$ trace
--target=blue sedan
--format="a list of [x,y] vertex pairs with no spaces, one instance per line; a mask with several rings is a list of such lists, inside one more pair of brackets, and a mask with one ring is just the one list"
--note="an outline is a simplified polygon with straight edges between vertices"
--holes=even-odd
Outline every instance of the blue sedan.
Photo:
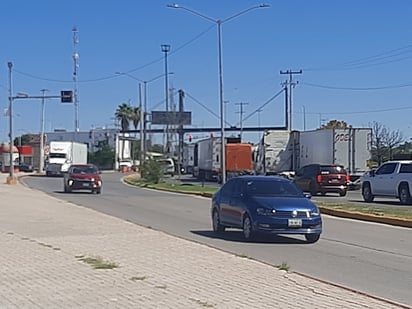
[[216,233],[224,232],[226,228],[239,228],[243,230],[243,235],[246,240],[252,239],[257,233],[261,232],[275,234],[300,234],[305,236],[307,242],[314,243],[319,240],[322,229],[322,221],[319,209],[310,199],[310,195],[304,194],[302,190],[289,180],[282,177],[272,176],[240,176],[229,180],[215,193],[212,199],[212,204],[211,211],[213,231]]

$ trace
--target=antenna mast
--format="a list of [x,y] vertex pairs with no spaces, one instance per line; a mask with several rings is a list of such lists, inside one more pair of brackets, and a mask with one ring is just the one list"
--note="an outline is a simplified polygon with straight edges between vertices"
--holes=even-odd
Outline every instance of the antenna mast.
[[73,74],[74,90],[74,106],[75,112],[74,129],[74,133],[75,141],[77,136],[77,132],[79,132],[78,108],[79,103],[78,94],[78,84],[77,86],[78,79],[79,59],[79,55],[77,51],[77,46],[79,42],[78,37],[78,31],[75,25],[72,30],[73,34],[73,46],[74,48],[72,58],[73,56],[74,66]]

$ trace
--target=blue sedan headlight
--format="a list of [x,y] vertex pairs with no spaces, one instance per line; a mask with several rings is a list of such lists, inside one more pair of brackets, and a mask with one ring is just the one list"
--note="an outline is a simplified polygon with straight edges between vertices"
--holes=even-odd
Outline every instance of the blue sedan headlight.
[[310,215],[311,217],[320,216],[320,210],[318,208],[314,208],[316,209],[311,210]]
[[261,207],[256,209],[258,215],[264,215],[268,216],[270,215],[274,215],[276,214],[276,210],[275,209],[263,208]]

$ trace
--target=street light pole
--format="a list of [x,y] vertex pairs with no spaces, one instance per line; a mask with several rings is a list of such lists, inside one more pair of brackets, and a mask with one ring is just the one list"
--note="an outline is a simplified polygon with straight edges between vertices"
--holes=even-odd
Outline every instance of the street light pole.
[[9,176],[7,180],[8,185],[9,184],[13,184],[17,182],[16,181],[14,174],[14,165],[13,156],[14,152],[13,131],[13,98],[12,91],[13,93],[12,86],[12,69],[13,65],[12,62],[8,62],[9,76],[9,111],[8,109],[9,115],[9,148],[10,154],[9,158],[10,162],[9,167]]
[[200,17],[216,24],[218,32],[218,60],[219,82],[219,95],[220,113],[221,135],[221,161],[220,167],[222,175],[221,179],[222,185],[226,182],[226,165],[225,150],[226,146],[225,135],[225,123],[224,106],[223,83],[223,72],[222,49],[222,24],[228,21],[236,18],[252,10],[260,8],[266,8],[271,6],[267,4],[262,4],[248,8],[225,19],[214,19],[210,17],[196,11],[177,4],[170,4],[166,7],[178,9],[182,9]]
[[39,152],[40,150],[39,159],[39,173],[42,173],[44,168],[44,129],[45,109],[45,92],[49,90],[45,89],[41,89],[42,94],[41,109],[41,126],[40,141]]
[[225,117],[224,106],[223,83],[223,75],[222,52],[222,40],[221,29],[222,21],[217,19],[218,37],[218,56],[219,78],[219,95],[220,109],[221,117],[220,115],[221,133],[221,156],[220,154],[221,160],[220,166],[221,174],[221,185],[225,184],[226,180],[226,150],[225,129],[225,125],[224,121]]

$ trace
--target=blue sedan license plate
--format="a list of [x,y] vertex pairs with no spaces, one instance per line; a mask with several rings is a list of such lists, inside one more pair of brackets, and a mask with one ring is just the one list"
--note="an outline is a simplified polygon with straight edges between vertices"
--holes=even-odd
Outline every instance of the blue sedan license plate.
[[288,226],[291,227],[301,227],[302,225],[302,220],[300,219],[288,219]]

